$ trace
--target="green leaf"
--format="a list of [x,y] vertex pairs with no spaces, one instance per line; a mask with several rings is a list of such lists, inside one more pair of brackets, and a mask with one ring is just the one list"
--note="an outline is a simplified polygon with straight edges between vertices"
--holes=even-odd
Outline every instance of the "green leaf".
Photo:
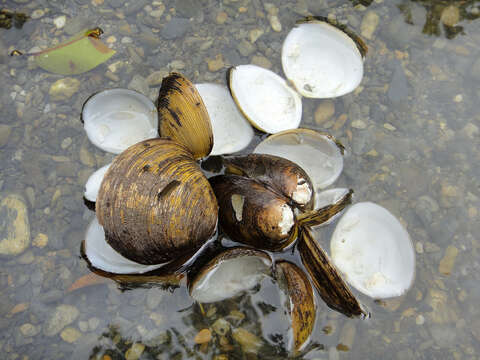
[[94,68],[100,64],[106,61],[115,54],[115,51],[107,47],[104,43],[100,41],[99,36],[101,33],[101,29],[93,29],[76,35],[67,41],[52,48],[33,54],[36,63],[42,68],[46,70],[57,74],[68,75],[80,74],[88,71]]

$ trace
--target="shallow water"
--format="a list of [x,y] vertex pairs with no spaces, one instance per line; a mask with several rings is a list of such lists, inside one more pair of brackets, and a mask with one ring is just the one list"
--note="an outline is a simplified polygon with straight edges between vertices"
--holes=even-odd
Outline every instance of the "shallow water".
[[[88,285],[72,291],[73,282],[91,272],[79,253],[85,230],[94,215],[83,203],[83,187],[89,175],[114,157],[95,148],[86,138],[80,118],[81,106],[90,95],[105,88],[124,87],[134,88],[154,100],[158,94],[159,82],[169,71],[181,71],[195,82],[225,83],[225,72],[231,65],[255,63],[281,74],[280,52],[283,39],[296,21],[310,14],[336,19],[361,36],[369,48],[362,83],[355,92],[332,100],[303,100],[302,125],[331,133],[347,148],[344,171],[334,186],[354,188],[356,201],[373,201],[391,210],[406,226],[416,247],[416,283],[404,297],[378,302],[356,293],[373,315],[369,320],[350,319],[330,309],[318,298],[317,318],[311,344],[299,358],[310,359],[473,359],[480,357],[479,260],[479,153],[480,47],[480,1],[312,1],[275,1],[269,5],[257,0],[196,1],[192,0],[161,1],[73,0],[63,1],[1,1],[4,8],[29,14],[31,18],[20,28],[0,29],[0,112],[0,192],[0,242],[13,226],[30,241],[12,247],[0,245],[0,351],[4,359],[118,359],[122,358],[163,359],[284,359],[287,327],[283,301],[274,282],[267,277],[260,286],[239,297],[201,308],[190,299],[185,286],[165,287],[158,284],[117,283],[110,279],[90,276]],[[100,26],[104,31],[102,39],[117,52],[109,61],[82,75],[65,76],[48,73],[26,59],[6,56],[12,49],[28,50],[50,46],[84,29]],[[208,346],[195,345],[195,335],[221,318],[257,336],[260,346],[247,354],[229,332],[223,341],[217,335]],[[69,76],[79,81],[62,97],[49,92],[54,83]],[[54,20],[66,15],[66,24],[57,30]],[[26,210],[28,222],[12,222]],[[324,247],[328,250],[328,237],[334,226],[325,231]]]

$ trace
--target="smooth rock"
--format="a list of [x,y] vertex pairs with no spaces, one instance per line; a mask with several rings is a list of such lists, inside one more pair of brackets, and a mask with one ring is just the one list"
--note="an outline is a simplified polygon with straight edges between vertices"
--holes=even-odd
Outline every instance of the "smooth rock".
[[126,360],[138,360],[144,351],[145,347],[145,345],[141,343],[135,343],[126,351],[125,356]]
[[238,44],[237,48],[241,55],[246,57],[247,56],[251,55],[255,50],[255,46],[251,43],[245,40],[243,40]]
[[260,348],[262,344],[261,340],[254,334],[242,328],[237,328],[232,331],[232,335],[234,340],[241,346],[242,350],[246,353],[252,353],[256,354]]
[[371,40],[378,26],[379,22],[379,18],[378,14],[373,11],[368,11],[363,18],[361,24],[360,28],[361,30],[361,35],[365,38],[369,40]]
[[451,27],[455,26],[460,20],[460,11],[458,7],[454,5],[450,5],[450,6],[445,7],[442,12],[440,17],[440,21],[444,24]]
[[30,245],[30,230],[27,206],[24,199],[20,195],[14,194],[9,194],[0,203],[0,254],[5,255],[17,255],[22,253]]
[[271,61],[264,56],[258,55],[254,55],[251,60],[251,63],[258,66],[268,69],[269,69],[273,66],[272,65]]
[[61,15],[63,16],[59,16],[54,19],[53,22],[57,29],[60,29],[64,27],[67,19],[65,15]]
[[37,335],[40,331],[40,327],[36,327],[35,325],[29,323],[25,323],[19,327],[19,329],[21,333],[24,337],[31,337]]
[[1,148],[7,144],[10,138],[11,130],[11,126],[4,124],[0,124],[0,148]]
[[134,75],[128,86],[129,89],[134,90],[146,96],[148,96],[149,92],[149,86],[145,78],[144,79],[141,75],[135,74],[137,75]]
[[164,77],[168,76],[169,72],[165,70],[159,70],[161,71],[156,71],[150,74],[146,79],[147,84],[151,87],[155,87],[161,84]]
[[182,18],[173,17],[164,27],[160,32],[161,36],[165,39],[170,40],[178,38],[183,37],[189,29],[190,24],[188,19]]
[[451,245],[449,245],[446,250],[444,256],[441,260],[439,264],[439,272],[443,275],[450,275],[452,271],[455,264],[455,261],[458,254],[458,250],[455,246]]
[[216,59],[211,59],[207,60],[208,69],[210,72],[214,72],[218,71],[224,67],[224,64],[223,57],[221,54],[217,54],[215,58]]
[[323,100],[318,106],[315,111],[314,116],[315,122],[318,126],[322,124],[328,120],[334,115],[335,111],[335,106],[333,101],[329,100]]
[[223,24],[227,21],[228,17],[228,14],[226,12],[222,11],[218,13],[215,20],[217,24]]
[[60,336],[65,342],[72,343],[76,342],[82,335],[81,332],[76,329],[72,327],[67,327],[61,332]]
[[49,93],[50,96],[53,101],[60,101],[67,100],[73,96],[79,89],[80,85],[80,81],[75,78],[65,77],[67,78],[60,79],[53,83],[50,88]]
[[208,343],[212,338],[212,334],[210,330],[206,328],[204,328],[198,332],[194,338],[194,342],[197,344],[201,344]]
[[53,336],[57,334],[64,328],[68,325],[75,321],[79,314],[79,310],[75,306],[62,304],[58,306],[50,317],[47,321],[44,328],[44,332],[46,336]]
[[40,234],[37,234],[33,241],[33,245],[37,247],[41,248],[45,247],[48,243],[48,235],[47,235],[43,233],[38,233]]
[[270,24],[272,28],[275,32],[281,32],[282,30],[282,26],[279,19],[277,15],[272,15],[268,17]]
[[200,1],[196,0],[175,0],[175,8],[178,13],[187,18],[190,18],[198,16],[202,11],[202,4]]

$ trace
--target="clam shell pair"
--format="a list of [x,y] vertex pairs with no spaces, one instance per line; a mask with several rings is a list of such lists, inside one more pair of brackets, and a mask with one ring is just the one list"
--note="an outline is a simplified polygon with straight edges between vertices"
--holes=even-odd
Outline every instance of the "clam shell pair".
[[[94,193],[98,185],[98,196],[88,196],[96,201],[95,205],[98,222],[103,228],[107,245],[97,246],[95,242],[98,237],[86,238],[85,251],[93,266],[109,272],[119,272],[118,259],[112,259],[110,266],[106,257],[98,251],[109,246],[127,260],[147,266],[140,270],[131,266],[125,268],[124,272],[149,271],[152,265],[166,264],[181,256],[195,253],[214,233],[216,228],[218,207],[216,199],[208,181],[202,172],[196,160],[209,154],[213,146],[213,136],[208,114],[203,102],[194,85],[180,74],[174,73],[164,79],[160,91],[158,107],[160,138],[147,139],[130,146],[114,159],[108,168],[103,168],[94,176],[101,179],[101,172],[105,172],[100,186],[92,180],[89,189]],[[84,108],[89,109],[88,101]]]

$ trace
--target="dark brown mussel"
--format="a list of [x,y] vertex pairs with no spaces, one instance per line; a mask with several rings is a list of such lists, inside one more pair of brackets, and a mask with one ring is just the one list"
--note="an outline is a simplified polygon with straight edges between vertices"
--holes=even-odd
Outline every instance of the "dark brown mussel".
[[253,246],[257,248],[271,250],[278,250],[286,246],[296,238],[295,216],[292,208],[289,204],[288,198],[273,191],[264,184],[252,179],[236,175],[220,175],[209,179],[217,198],[219,206],[219,222],[226,234],[230,236],[233,240]]
[[114,159],[103,180],[97,197],[96,212],[99,223],[103,226],[108,244],[126,258],[142,264],[156,264],[168,262],[182,254],[189,253],[199,248],[212,236],[216,227],[218,207],[212,188],[190,152],[186,147],[170,139],[159,138],[143,141],[130,147]]
[[303,264],[305,265],[317,290],[322,298],[329,307],[342,313],[347,316],[352,317],[360,316],[365,318],[369,315],[363,308],[351,291],[346,283],[342,278],[339,272],[333,264],[328,256],[314,237],[309,228],[303,228],[301,232],[300,239],[298,245]]
[[271,276],[272,259],[264,252],[248,248],[240,247],[234,247],[224,251],[212,259],[198,271],[193,275],[189,277],[188,285],[190,294],[195,300],[201,303],[208,303],[220,301],[238,295],[244,291],[251,289],[256,285],[266,276]]
[[292,201],[294,204],[306,209],[311,209],[313,202],[313,194],[314,192],[312,183],[309,177],[303,169],[293,162],[284,158],[278,156],[263,154],[250,154],[245,156],[239,156],[224,158],[224,164],[226,168],[226,172],[243,176],[256,180],[268,186],[273,190],[283,195]]

